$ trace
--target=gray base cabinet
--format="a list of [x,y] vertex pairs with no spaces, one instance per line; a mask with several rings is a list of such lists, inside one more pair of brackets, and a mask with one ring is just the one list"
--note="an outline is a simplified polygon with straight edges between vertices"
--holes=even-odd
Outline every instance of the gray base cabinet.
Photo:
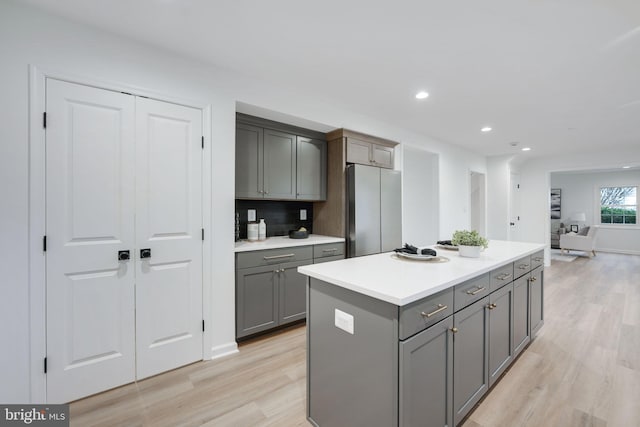
[[[324,427],[353,425],[382,426],[396,425],[405,426],[451,427],[458,426],[527,345],[543,323],[543,275],[540,253],[517,261],[405,306],[399,307],[314,278],[309,278],[308,297],[309,317],[307,331],[308,352],[307,363],[308,417],[312,424]],[[336,326],[336,310],[352,315],[354,320],[353,334]]]
[[513,360],[514,347],[513,346],[513,327],[514,321],[513,298],[513,284],[509,284],[490,294],[488,310],[489,316],[489,386],[492,386]]
[[533,337],[543,325],[544,315],[543,298],[544,300],[543,273],[542,267],[537,267],[531,272],[531,276],[529,280],[530,300],[530,324],[531,330],[530,335]]
[[454,339],[454,395],[453,399],[454,407],[453,421],[456,426],[482,397],[487,391],[489,387],[488,368],[489,355],[488,348],[489,326],[487,308],[490,297],[486,297],[454,314],[454,326],[455,330]]
[[399,421],[400,426],[410,427],[414,426],[433,427],[452,426],[453,390],[453,335],[451,331],[453,327],[453,317],[450,316],[444,320],[405,341],[400,343],[400,358]]
[[236,338],[241,338],[306,318],[306,298],[307,276],[297,272],[297,267],[314,263],[333,261],[344,258],[344,243],[329,243],[316,245],[245,252],[236,254]]

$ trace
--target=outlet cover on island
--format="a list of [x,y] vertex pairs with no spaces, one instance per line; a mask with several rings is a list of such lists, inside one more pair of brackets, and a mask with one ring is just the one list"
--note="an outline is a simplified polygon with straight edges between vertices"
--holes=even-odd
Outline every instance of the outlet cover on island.
[[350,334],[354,334],[354,316],[335,308],[335,326],[340,329]]
[[305,209],[300,209],[300,220],[307,220],[307,210]]
[[254,209],[248,209],[247,212],[247,219],[249,222],[256,221],[256,210]]

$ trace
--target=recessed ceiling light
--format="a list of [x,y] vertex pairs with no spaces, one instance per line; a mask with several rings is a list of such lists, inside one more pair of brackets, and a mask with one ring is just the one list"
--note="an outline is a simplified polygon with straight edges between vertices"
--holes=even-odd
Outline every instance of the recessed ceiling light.
[[493,129],[492,128],[487,126],[485,127],[484,127],[480,130],[483,132],[489,132]]
[[428,97],[429,95],[428,93],[424,91],[420,91],[414,96],[418,99],[424,99]]
[[525,151],[529,151],[532,149],[529,147],[524,147],[520,150]]
[[623,166],[623,169],[628,169],[631,167],[629,166]]

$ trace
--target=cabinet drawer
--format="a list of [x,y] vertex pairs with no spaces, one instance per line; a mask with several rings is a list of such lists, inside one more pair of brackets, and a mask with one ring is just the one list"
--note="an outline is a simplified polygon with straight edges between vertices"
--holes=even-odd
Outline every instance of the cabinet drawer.
[[540,251],[530,256],[532,257],[531,258],[531,270],[543,265],[544,261],[544,251]]
[[513,277],[514,273],[513,263],[510,263],[494,270],[490,274],[490,291],[494,291],[507,284],[513,281]]
[[518,278],[531,271],[531,256],[526,256],[514,262],[514,278]]
[[489,294],[490,284],[490,274],[488,273],[479,277],[471,279],[467,281],[455,286],[454,291],[454,310],[457,311],[463,308],[477,300],[480,299]]
[[399,326],[399,338],[403,340],[423,330],[450,315],[453,313],[453,306],[454,300],[453,289],[449,289],[437,294],[426,298],[401,308]]
[[319,258],[315,258],[314,260],[314,264],[329,262],[334,261],[341,260],[345,259],[343,255],[338,255],[336,256],[330,256]]
[[330,243],[326,244],[314,245],[313,250],[313,257],[314,259],[326,257],[331,257],[344,254],[344,245],[343,241],[338,243]]
[[238,253],[236,259],[236,268],[240,269],[244,268],[269,265],[277,264],[287,262],[306,260],[311,260],[313,257],[313,251],[312,246],[304,246],[300,247],[293,247],[273,249]]

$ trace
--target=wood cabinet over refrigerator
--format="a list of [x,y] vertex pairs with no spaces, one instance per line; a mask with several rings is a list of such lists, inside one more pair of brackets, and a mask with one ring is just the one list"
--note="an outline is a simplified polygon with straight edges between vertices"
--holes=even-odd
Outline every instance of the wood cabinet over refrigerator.
[[327,133],[327,194],[326,201],[314,203],[314,220],[313,227],[314,233],[332,236],[345,237],[347,232],[346,221],[347,197],[346,190],[346,166],[350,163],[372,166],[389,169],[394,169],[394,153],[397,142],[345,129],[338,129]]

